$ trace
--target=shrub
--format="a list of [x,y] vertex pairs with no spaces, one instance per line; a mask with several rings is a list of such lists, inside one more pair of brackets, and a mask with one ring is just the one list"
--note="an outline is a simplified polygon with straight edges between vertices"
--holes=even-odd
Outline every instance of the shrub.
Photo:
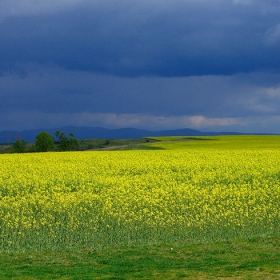
[[25,150],[28,143],[28,142],[22,139],[23,140],[17,139],[14,143],[12,148],[13,152],[18,153],[23,153]]
[[35,148],[37,152],[44,152],[51,151],[55,150],[55,146],[53,138],[49,133],[45,132],[40,132],[36,137],[35,144]]
[[60,151],[64,151],[75,150],[79,147],[78,141],[74,138],[74,134],[72,133],[73,132],[69,133],[69,137],[67,137],[67,135],[65,133],[58,130],[55,133],[56,137],[59,139],[58,146]]

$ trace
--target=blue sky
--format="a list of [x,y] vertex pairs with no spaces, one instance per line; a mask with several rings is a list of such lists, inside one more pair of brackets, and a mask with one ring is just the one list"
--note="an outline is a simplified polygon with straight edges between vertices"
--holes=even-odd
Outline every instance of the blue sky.
[[204,131],[227,131],[280,133],[280,0],[130,0],[47,0],[0,0],[0,130],[20,130],[38,128],[50,128],[68,125],[91,126],[101,126],[110,128],[133,127],[155,130],[183,128],[187,127]]

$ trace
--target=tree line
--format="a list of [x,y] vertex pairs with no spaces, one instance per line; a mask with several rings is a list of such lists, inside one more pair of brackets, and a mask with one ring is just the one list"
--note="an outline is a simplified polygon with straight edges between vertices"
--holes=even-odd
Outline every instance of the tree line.
[[[79,148],[79,144],[77,140],[74,138],[74,135],[71,131],[68,136],[63,132],[62,132],[58,130],[55,132],[56,140],[54,139],[52,135],[47,132],[41,132],[36,136],[34,145],[34,149],[36,152],[40,152],[55,151],[55,150],[62,151],[68,151],[75,150]],[[21,153],[25,152],[28,142],[22,139],[18,139],[14,142],[13,147],[13,152],[17,153]]]

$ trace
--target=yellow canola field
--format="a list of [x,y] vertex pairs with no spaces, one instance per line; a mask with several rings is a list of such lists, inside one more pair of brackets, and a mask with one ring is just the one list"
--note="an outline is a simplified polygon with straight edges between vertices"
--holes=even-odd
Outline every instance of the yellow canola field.
[[279,234],[280,222],[280,150],[186,150],[175,150],[118,151],[11,154],[0,155],[0,251],[12,251],[65,248],[80,246],[97,248],[107,246],[132,243],[141,244],[186,241],[212,240],[263,235]]

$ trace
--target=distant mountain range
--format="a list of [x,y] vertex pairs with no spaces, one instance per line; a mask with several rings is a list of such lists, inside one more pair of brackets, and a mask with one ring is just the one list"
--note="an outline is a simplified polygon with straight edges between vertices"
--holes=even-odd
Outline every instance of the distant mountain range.
[[50,129],[40,129],[17,131],[4,131],[0,132],[0,143],[13,143],[17,139],[23,139],[29,142],[34,142],[37,134],[43,131],[50,133],[51,135],[55,137],[55,131],[59,130],[67,134],[73,131],[75,139],[109,138],[128,139],[147,137],[152,136],[202,136],[225,135],[237,135],[243,133],[233,132],[201,132],[201,131],[188,128],[171,130],[164,130],[154,131],[132,128],[110,129],[99,127],[84,127],[67,126]]

